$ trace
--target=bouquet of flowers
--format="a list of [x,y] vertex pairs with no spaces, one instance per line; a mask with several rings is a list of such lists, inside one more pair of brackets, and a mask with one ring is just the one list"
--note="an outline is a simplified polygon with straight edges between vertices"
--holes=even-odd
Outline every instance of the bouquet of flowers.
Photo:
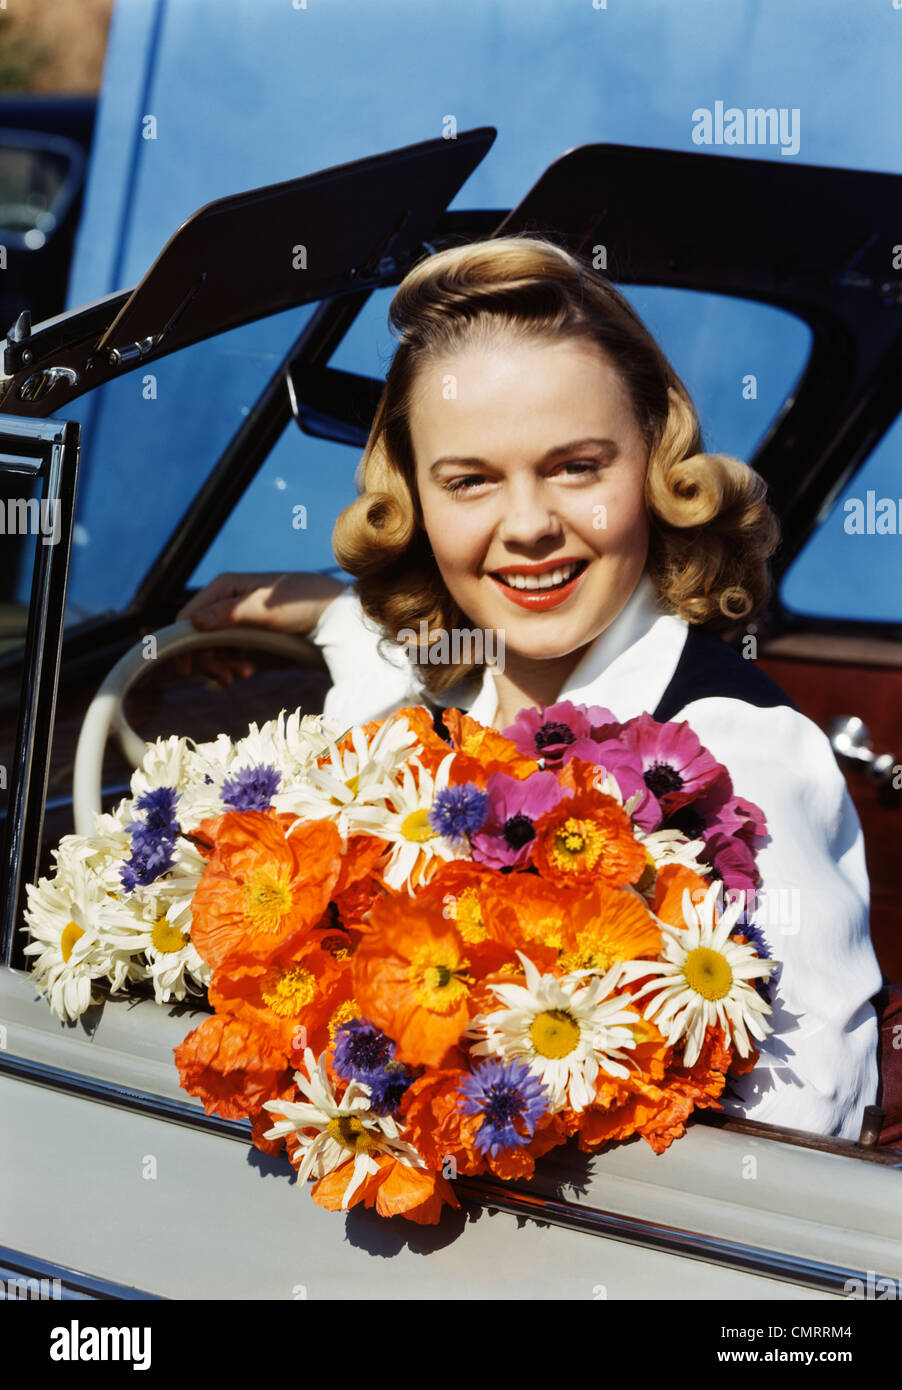
[[[658,723],[646,713],[622,724],[606,709],[562,703],[525,711],[501,734],[454,710],[445,712],[446,743],[421,706],[342,732],[316,716],[283,715],[234,744],[225,736],[205,746],[174,738],[150,746],[127,801],[98,820],[93,837],[65,837],[57,852],[57,874],[31,890],[28,915],[35,980],[62,1018],[74,1017],[91,1002],[97,981],[117,990],[150,980],[159,1004],[206,987],[213,1011],[174,1051],[182,1085],[212,1113],[250,1121],[253,1141],[263,1152],[286,1153],[319,1204],[340,1211],[358,1203],[424,1223],[436,1222],[444,1204],[458,1206],[451,1179],[488,1172],[505,1179],[530,1177],[537,1157],[573,1137],[586,1152],[639,1133],[657,1153],[681,1135],[694,1107],[717,1107],[728,1075],[750,1070],[769,1025],[765,980],[775,967],[742,910],[742,894],[758,883],[755,853],[767,831],[761,810],[735,794],[729,775],[684,723]],[[722,889],[741,890],[738,900],[723,908]]]

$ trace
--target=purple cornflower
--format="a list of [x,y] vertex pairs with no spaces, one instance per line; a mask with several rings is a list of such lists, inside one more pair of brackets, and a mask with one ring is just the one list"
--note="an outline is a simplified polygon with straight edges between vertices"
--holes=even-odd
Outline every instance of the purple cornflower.
[[482,1115],[483,1119],[475,1138],[475,1147],[493,1157],[504,1150],[525,1145],[533,1138],[536,1123],[547,1110],[547,1094],[544,1087],[523,1062],[516,1060],[506,1063],[492,1059],[483,1063],[461,1082],[460,1091],[464,1098],[461,1108],[468,1115]]
[[136,799],[135,809],[145,813],[145,822],[148,829],[167,833],[172,839],[180,832],[174,813],[180,794],[173,788],[163,786],[152,790],[143,794]]
[[370,1092],[370,1107],[376,1114],[386,1115],[392,1113],[398,1106],[406,1090],[417,1075],[395,1059],[395,1043],[377,1028],[364,1019],[353,1019],[339,1026],[336,1031],[332,1066],[337,1075],[348,1081],[357,1080],[367,1085]]
[[174,866],[174,843],[181,830],[174,814],[179,794],[174,788],[160,787],[141,795],[135,802],[136,809],[145,813],[145,819],[135,819],[126,827],[131,841],[131,855],[120,868],[120,879],[126,892],[132,892],[138,886],[147,886],[169,871]]
[[221,792],[221,801],[236,811],[265,811],[271,808],[273,796],[278,789],[282,774],[270,764],[243,768],[223,782]]
[[485,819],[489,802],[487,794],[470,781],[462,784],[449,786],[437,794],[428,818],[431,826],[439,834],[452,841],[461,841],[479,830]]
[[762,929],[756,924],[743,922],[740,917],[731,935],[742,935],[762,959],[769,958],[769,949],[764,938]]
[[333,1068],[344,1080],[363,1079],[366,1074],[381,1070],[394,1055],[394,1042],[367,1020],[358,1018],[347,1021],[336,1028],[333,1064]]

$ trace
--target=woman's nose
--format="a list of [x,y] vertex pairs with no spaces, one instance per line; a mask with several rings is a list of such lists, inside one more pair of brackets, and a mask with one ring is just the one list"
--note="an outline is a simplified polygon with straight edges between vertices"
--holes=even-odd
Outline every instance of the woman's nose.
[[547,537],[560,535],[562,528],[561,521],[539,488],[519,489],[505,499],[503,505],[503,514],[498,529],[498,538],[505,543],[533,544]]

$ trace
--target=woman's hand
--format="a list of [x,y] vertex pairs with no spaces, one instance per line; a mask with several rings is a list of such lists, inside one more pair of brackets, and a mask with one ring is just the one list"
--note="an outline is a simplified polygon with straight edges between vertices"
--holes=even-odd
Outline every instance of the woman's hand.
[[[324,610],[347,586],[341,582],[321,574],[308,572],[286,573],[257,573],[220,574],[179,610],[176,619],[189,619],[200,631],[209,631],[239,624],[249,624],[280,632],[302,635],[312,630]],[[176,669],[183,676],[199,670],[228,687],[235,676],[248,677],[256,671],[256,661],[238,648],[200,649],[176,657]]]

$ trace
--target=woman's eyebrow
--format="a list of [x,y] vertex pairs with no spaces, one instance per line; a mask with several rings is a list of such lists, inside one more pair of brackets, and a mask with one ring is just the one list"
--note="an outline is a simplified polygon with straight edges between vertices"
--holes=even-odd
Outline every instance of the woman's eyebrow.
[[[551,461],[556,458],[582,449],[602,447],[616,449],[617,445],[613,440],[608,438],[588,437],[557,445],[547,451],[537,462],[544,463]],[[435,474],[443,465],[450,464],[461,466],[491,467],[487,460],[477,457],[441,456],[432,463],[429,470],[430,474]]]

